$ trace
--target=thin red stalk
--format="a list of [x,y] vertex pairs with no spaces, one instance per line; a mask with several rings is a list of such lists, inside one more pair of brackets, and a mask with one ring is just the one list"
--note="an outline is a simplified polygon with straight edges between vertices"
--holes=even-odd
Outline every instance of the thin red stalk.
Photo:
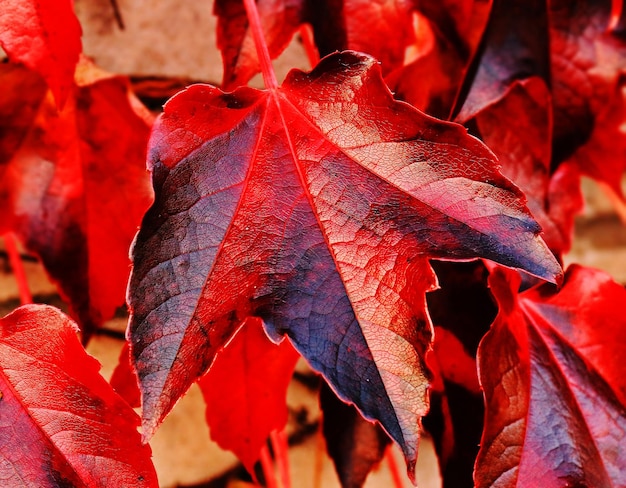
[[32,295],[29,288],[28,282],[21,257],[17,245],[17,241],[15,237],[11,232],[4,235],[4,240],[10,264],[18,286],[21,304],[23,305],[28,304],[33,302]]
[[623,12],[624,5],[623,4],[623,0],[612,0],[612,8],[610,21],[609,26],[609,30],[612,30],[616,28],[619,22],[621,16]]
[[260,461],[264,476],[267,488],[278,488],[272,459],[268,448],[266,444],[262,449],[260,453]]
[[396,459],[393,454],[391,445],[389,445],[385,452],[385,456],[392,479],[393,483],[396,488],[403,488],[404,484],[402,475]]
[[245,7],[257,53],[261,67],[262,74],[266,88],[270,90],[276,90],[278,86],[277,80],[273,68],[270,55],[264,35],[257,7],[254,0],[244,0]]
[[315,44],[312,32],[310,25],[306,24],[302,24],[299,29],[299,31],[306,54],[309,62],[312,68],[318,64],[320,59],[318,50]]
[[273,430],[270,435],[270,441],[275,454],[275,458],[281,480],[282,488],[291,488],[289,463],[288,450],[288,442],[287,437],[284,431],[278,432]]

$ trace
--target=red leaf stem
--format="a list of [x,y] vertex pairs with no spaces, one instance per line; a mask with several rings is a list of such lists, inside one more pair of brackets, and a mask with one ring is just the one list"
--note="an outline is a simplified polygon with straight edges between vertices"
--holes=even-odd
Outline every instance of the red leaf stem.
[[284,430],[279,432],[275,430],[270,433],[270,440],[275,456],[276,465],[277,465],[282,486],[282,488],[291,488],[291,481],[289,465],[288,448],[288,440]]
[[278,83],[272,66],[271,59],[265,38],[263,32],[256,4],[254,0],[244,0],[245,7],[258,56],[265,85],[267,89],[273,91],[278,89]]
[[15,236],[11,233],[4,234],[4,241],[10,264],[17,282],[20,297],[20,301],[22,305],[33,303],[32,295],[30,291],[27,278],[19,252]]
[[275,475],[273,462],[267,445],[262,448],[260,455],[260,461],[265,480],[265,486],[268,488],[278,488]]

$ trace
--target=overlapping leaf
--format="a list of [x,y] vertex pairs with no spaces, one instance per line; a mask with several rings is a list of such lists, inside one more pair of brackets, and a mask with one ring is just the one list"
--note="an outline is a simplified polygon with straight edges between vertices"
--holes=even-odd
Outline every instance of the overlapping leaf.
[[[323,56],[338,50],[350,49],[369,53],[380,61],[385,73],[402,65],[406,47],[413,40],[412,20],[413,0],[388,0],[372,2],[368,0],[347,0],[340,2],[329,0],[258,0],[257,5],[265,38],[271,58],[276,58],[284,50],[299,27],[306,23],[312,26],[318,51]],[[230,90],[246,84],[260,69],[256,52],[242,0],[216,0],[214,11],[218,18],[218,44],[222,52],[224,68],[223,89]]]
[[494,0],[487,27],[484,34],[479,51],[475,57],[470,75],[466,78],[461,109],[455,120],[465,122],[483,110],[489,105],[501,99],[514,81],[537,76],[548,82],[550,75],[550,69],[548,19],[546,0],[520,1]]
[[81,28],[73,10],[73,2],[69,0],[5,0],[0,13],[0,44],[13,62],[22,63],[40,74],[45,80],[54,95],[57,106],[61,107],[73,89],[74,81],[74,72],[82,49],[81,42]]
[[80,488],[105,488],[114,486],[157,487],[156,475],[150,460],[150,448],[141,444],[137,428],[140,419],[131,408],[116,394],[99,374],[100,364],[86,353],[77,338],[78,327],[59,311],[51,307],[30,305],[18,309],[0,321],[0,459],[0,479],[3,487],[12,488],[35,486],[42,488],[65,486]]
[[149,437],[176,401],[209,366],[215,355],[249,316],[261,317],[269,335],[279,341],[285,334],[315,369],[320,371],[343,399],[353,402],[367,418],[378,420],[404,450],[410,470],[414,467],[419,420],[427,409],[427,381],[422,360],[430,342],[431,332],[423,293],[435,285],[428,257],[467,258],[482,256],[554,281],[561,270],[537,234],[538,228],[524,207],[518,190],[497,172],[492,154],[460,126],[431,119],[407,105],[393,100],[374,59],[351,51],[327,57],[309,74],[293,70],[281,88],[265,92],[245,88],[228,95],[208,85],[195,85],[170,100],[152,135],[150,157],[157,200],[145,217],[133,251],[134,266],[129,291],[132,351],[142,387],[145,435]]
[[624,155],[626,134],[622,128],[626,120],[624,94],[626,83],[626,38],[619,30],[611,31],[609,27],[612,4],[610,0],[595,1],[583,0],[572,2],[565,0],[551,0],[550,5],[550,45],[552,56],[552,90],[554,101],[554,148],[556,161],[565,160],[589,140],[596,150],[589,153],[589,146],[577,154],[575,159],[582,172],[608,183],[620,194],[620,178],[626,167]]
[[551,174],[551,136],[552,132],[551,99],[549,91],[541,78],[534,77],[512,83],[501,99],[482,109],[475,117],[475,122],[482,139],[497,155],[502,165],[502,172],[522,189],[527,197],[529,209],[542,227],[542,236],[550,248],[559,255],[570,250],[574,217],[582,207],[582,196],[580,190],[580,178],[576,169],[572,164],[561,164],[554,174]]
[[379,425],[365,420],[353,405],[349,405],[338,399],[335,393],[326,384],[322,384],[320,392],[320,406],[322,410],[322,427],[328,453],[334,463],[342,488],[358,488],[362,487],[369,474],[381,461],[390,442],[389,438]]
[[626,485],[626,451],[622,448],[626,430],[624,363],[621,359],[626,343],[626,322],[621,305],[626,298],[626,291],[602,272],[573,265],[566,273],[563,287],[559,292],[548,284],[518,294],[520,279],[516,272],[497,270],[490,282],[500,307],[499,316],[481,344],[479,352],[480,377],[486,400],[486,422],[476,469],[476,486],[481,487],[543,486],[548,488],[566,485],[616,487]]
[[386,78],[395,96],[434,116],[446,119],[450,118],[460,89],[471,59],[475,52],[486,24],[491,5],[491,0],[450,0],[435,2],[415,0],[416,7],[419,12],[417,44],[413,47],[417,52],[415,59],[401,67]]
[[152,199],[148,173],[145,169],[145,155],[150,123],[129,93],[125,79],[104,74],[85,61],[79,67],[77,74],[78,85],[61,111],[57,110],[43,82],[35,73],[11,64],[2,64],[0,74],[0,126],[0,232],[15,231],[28,249],[40,256],[49,274],[59,285],[60,291],[69,301],[74,315],[87,335],[104,320],[112,316],[116,308],[123,305],[129,270],[128,250],[142,216]]
[[209,426],[211,438],[223,448],[234,452],[249,472],[253,473],[254,464],[258,461],[261,449],[265,445],[270,434],[274,430],[281,431],[285,428],[287,421],[286,392],[297,360],[299,356],[287,341],[277,345],[269,341],[258,319],[248,319],[232,340],[219,355],[213,367],[198,382],[206,403],[206,418]]
[[443,486],[447,488],[473,487],[473,470],[482,432],[484,413],[483,400],[477,376],[476,353],[480,341],[489,328],[496,314],[496,308],[487,286],[487,270],[481,261],[465,263],[434,261],[433,266],[436,271],[440,288],[427,294],[428,309],[435,327],[435,338],[433,346],[427,357],[427,363],[432,373],[431,409],[423,424],[433,438],[438,457]]

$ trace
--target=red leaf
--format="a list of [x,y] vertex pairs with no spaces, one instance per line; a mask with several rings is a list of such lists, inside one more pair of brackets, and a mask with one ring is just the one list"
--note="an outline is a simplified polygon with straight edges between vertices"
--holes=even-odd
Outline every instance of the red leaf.
[[[387,0],[372,2],[368,0],[347,0],[340,2],[332,0],[258,0],[257,5],[265,38],[272,59],[278,57],[287,46],[294,34],[302,24],[309,23],[313,28],[316,44],[322,56],[336,51],[349,49],[366,52],[377,58],[382,64],[382,68],[385,73],[402,65],[406,47],[413,41],[412,15],[413,6],[411,0]],[[213,11],[218,17],[217,37],[224,63],[223,90],[230,90],[246,84],[260,69],[255,47],[242,0],[217,0]]]
[[620,178],[626,167],[623,156],[626,136],[622,127],[626,118],[623,92],[626,86],[626,37],[618,31],[613,32],[608,29],[611,17],[611,0],[582,0],[574,2],[567,0],[553,0],[550,4],[550,45],[552,56],[552,82],[554,101],[555,140],[554,144],[555,158],[557,162],[567,159],[577,149],[589,140],[596,151],[589,152],[590,148],[576,155],[575,162],[579,165],[582,172],[607,183],[621,195]]
[[528,207],[543,229],[543,238],[551,249],[560,255],[570,249],[573,231],[574,217],[581,209],[583,204],[580,189],[580,178],[575,168],[568,164],[562,164],[554,175],[550,174],[552,123],[551,116],[551,99],[547,87],[540,78],[535,77],[519,82],[515,81],[501,99],[481,111],[474,119],[483,140],[495,153],[502,165],[502,173],[509,178],[523,190],[528,199]]
[[2,485],[7,488],[28,486],[47,487],[69,486],[91,488],[119,486],[146,487],[158,487],[156,476],[150,460],[150,447],[141,444],[137,428],[140,420],[135,413],[109,386],[99,373],[100,364],[85,352],[78,340],[76,325],[53,307],[29,305],[22,307],[0,320],[0,454],[3,460],[1,473]]
[[487,285],[487,270],[481,261],[466,263],[433,261],[433,266],[437,274],[440,288],[427,294],[428,309],[435,327],[433,348],[427,356],[427,363],[433,375],[431,395],[431,409],[424,421],[424,426],[434,440],[444,487],[456,488],[473,487],[473,470],[482,432],[484,413],[483,400],[478,381],[476,362],[476,352],[480,341],[496,315],[496,307]]
[[119,362],[111,377],[110,383],[113,388],[131,407],[136,408],[141,406],[141,395],[136,374],[132,366],[132,361],[129,344],[125,341],[120,354]]
[[416,1],[417,8],[423,14],[418,17],[418,42],[415,48],[418,54],[416,58],[388,76],[387,81],[395,96],[432,115],[446,119],[450,118],[453,108],[471,59],[477,48],[480,38],[485,26],[491,5],[490,1],[476,0],[447,0],[438,2],[424,1]]
[[561,269],[536,233],[538,228],[521,202],[519,191],[497,172],[492,154],[460,126],[427,117],[406,104],[394,101],[373,58],[347,51],[326,58],[309,74],[293,70],[281,88],[265,92],[245,88],[228,95],[208,85],[195,85],[170,100],[152,135],[150,156],[157,199],[145,217],[133,251],[134,266],[130,286],[132,352],[140,379],[143,398],[145,435],[149,437],[176,401],[209,366],[215,355],[249,316],[261,317],[269,336],[279,341],[285,334],[316,371],[320,371],[343,399],[355,403],[367,419],[376,419],[403,448],[411,471],[415,461],[419,419],[427,410],[427,382],[422,359],[430,344],[431,328],[425,308],[424,292],[435,285],[428,257],[467,259],[482,256],[554,281]]
[[11,230],[17,233],[28,249],[40,256],[49,274],[59,285],[61,293],[66,297],[86,336],[114,313],[115,309],[123,304],[129,269],[128,250],[142,216],[152,199],[145,163],[145,152],[150,126],[130,95],[126,79],[104,74],[87,63],[82,63],[77,72],[79,86],[59,113],[35,74],[20,67],[3,64],[0,73],[0,124],[10,127],[0,138],[0,232]]
[[0,44],[7,53],[11,61],[23,64],[37,72],[43,77],[53,93],[58,107],[62,107],[74,87],[74,71],[82,49],[80,37],[82,33],[80,25],[74,13],[72,0],[6,0],[3,4],[3,13],[0,17]]
[[373,2],[369,0],[327,0],[323,2],[316,0],[309,0],[307,21],[312,25],[316,44],[321,56],[348,49],[368,53],[380,62],[383,75],[403,65],[406,47],[414,41],[412,12],[414,8],[413,0],[382,0]]
[[369,473],[379,465],[385,454],[386,449],[390,443],[390,439],[378,424],[365,420],[354,406],[345,403],[338,399],[336,394],[326,384],[322,384],[320,392],[320,404],[323,414],[323,430],[327,451],[333,462],[341,484],[342,488],[358,488],[362,487]]
[[[218,17],[217,34],[217,42],[223,58],[223,80],[222,85],[225,90],[231,90],[239,86],[243,86],[256,74],[260,72],[260,66],[252,36],[249,30],[247,15],[242,0],[216,0],[214,6],[214,14]],[[262,23],[264,35],[270,54],[274,58],[278,57],[287,46],[302,21],[305,0],[258,0],[257,5]]]
[[560,291],[546,285],[517,294],[520,278],[513,272],[497,269],[490,282],[501,309],[498,317],[481,344],[479,352],[479,369],[486,400],[486,423],[476,468],[476,486],[526,486],[561,487],[565,483],[571,486],[626,486],[626,452],[623,448],[623,440],[626,436],[625,367],[621,357],[626,346],[626,322],[621,305],[626,299],[626,291],[602,272],[572,265],[566,274],[563,287]]
[[473,74],[465,80],[467,94],[461,94],[462,107],[455,120],[465,122],[498,100],[502,98],[513,82],[537,75],[547,81],[550,76],[548,21],[546,0],[494,0],[487,27],[484,34],[479,51],[473,61]]
[[206,416],[210,431],[211,438],[223,448],[234,452],[249,472],[253,473],[254,464],[258,461],[261,450],[273,430],[282,431],[287,423],[286,393],[294,368],[299,356],[286,340],[279,345],[272,344],[264,333],[258,319],[248,319],[230,342],[218,355],[212,368],[198,382],[206,403]]

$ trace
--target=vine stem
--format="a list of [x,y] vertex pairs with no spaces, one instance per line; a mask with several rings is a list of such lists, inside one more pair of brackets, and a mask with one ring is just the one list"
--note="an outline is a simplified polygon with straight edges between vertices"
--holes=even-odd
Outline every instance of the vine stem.
[[396,488],[403,488],[404,486],[403,479],[396,459],[394,456],[392,449],[392,445],[389,445],[385,452],[385,456],[388,467],[392,477],[393,483]]
[[255,0],[244,0],[244,3],[254,42],[257,52],[265,85],[268,90],[273,91],[278,88],[278,84],[272,64],[271,59],[261,24],[261,22]]
[[289,463],[288,452],[288,442],[287,437],[284,431],[279,432],[277,431],[272,431],[270,435],[270,439],[273,450],[275,454],[276,463],[279,472],[282,488],[291,488]]
[[21,257],[17,245],[17,240],[12,233],[8,233],[3,236],[10,264],[18,286],[21,305],[29,304],[33,302],[32,295],[29,288],[28,282]]

